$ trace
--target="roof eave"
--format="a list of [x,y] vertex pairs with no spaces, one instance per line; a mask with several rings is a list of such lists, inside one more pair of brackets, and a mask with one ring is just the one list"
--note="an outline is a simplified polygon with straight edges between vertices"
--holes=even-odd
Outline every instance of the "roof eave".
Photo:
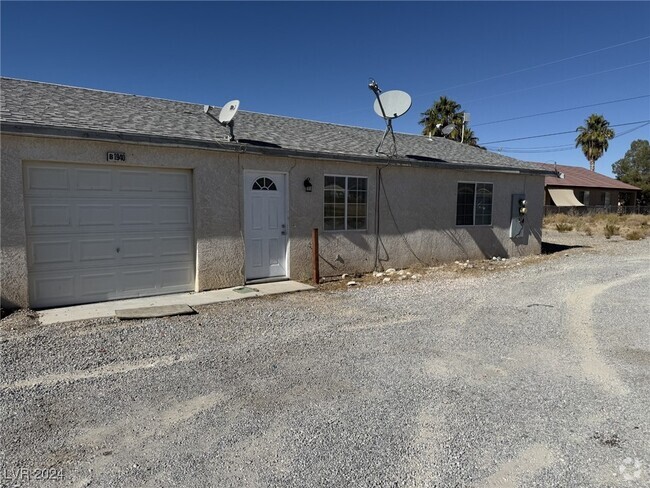
[[266,147],[243,143],[223,141],[208,141],[204,140],[109,131],[82,129],[71,127],[62,127],[2,121],[0,125],[0,132],[8,134],[60,138],[137,143],[214,150],[239,153],[258,154],[281,157],[301,158],[349,162],[367,164],[446,169],[479,171],[546,176],[556,173],[547,170],[532,168],[515,168],[506,166],[490,165],[460,161],[450,161],[432,158],[425,161],[421,161],[401,156],[391,158],[356,154],[324,152],[299,149]]

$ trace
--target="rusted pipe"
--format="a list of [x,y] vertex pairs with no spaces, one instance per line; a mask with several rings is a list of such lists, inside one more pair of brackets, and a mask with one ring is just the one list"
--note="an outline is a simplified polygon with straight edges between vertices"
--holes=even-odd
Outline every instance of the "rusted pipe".
[[314,284],[319,284],[320,279],[319,270],[319,251],[318,232],[318,228],[313,228],[312,231],[312,276]]

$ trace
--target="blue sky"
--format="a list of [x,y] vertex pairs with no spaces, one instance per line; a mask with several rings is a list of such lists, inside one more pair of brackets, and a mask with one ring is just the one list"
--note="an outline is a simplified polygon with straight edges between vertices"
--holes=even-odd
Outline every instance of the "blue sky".
[[[215,105],[237,98],[246,110],[380,129],[385,125],[372,111],[373,95],[366,85],[372,76],[383,90],[400,89],[413,95],[412,110],[394,123],[395,131],[420,134],[419,115],[443,94],[454,99],[471,114],[471,125],[483,146],[520,159],[589,166],[579,149],[572,148],[575,134],[501,142],[505,140],[573,130],[592,113],[602,113],[612,125],[650,120],[650,41],[650,2],[208,2],[1,2],[1,45],[0,72],[5,76]],[[622,157],[634,139],[650,139],[650,124],[613,127],[620,136],[610,142],[610,149],[597,163],[597,171],[611,175],[611,164]],[[494,121],[635,97],[641,98],[499,123]]]

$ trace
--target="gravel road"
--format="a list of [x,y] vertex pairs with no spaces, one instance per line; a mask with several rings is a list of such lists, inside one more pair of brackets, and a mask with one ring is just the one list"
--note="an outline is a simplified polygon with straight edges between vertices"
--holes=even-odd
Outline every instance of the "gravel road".
[[[41,326],[24,310],[1,320],[2,486],[95,487],[198,487],[221,486],[575,487],[650,486],[650,322],[650,242],[580,238],[576,247],[541,258],[516,261],[498,271],[457,270],[450,266],[425,272],[422,279],[342,289],[324,287],[317,291],[198,307],[198,315],[122,322],[110,319]],[[568,237],[550,233],[550,241],[566,245]]]

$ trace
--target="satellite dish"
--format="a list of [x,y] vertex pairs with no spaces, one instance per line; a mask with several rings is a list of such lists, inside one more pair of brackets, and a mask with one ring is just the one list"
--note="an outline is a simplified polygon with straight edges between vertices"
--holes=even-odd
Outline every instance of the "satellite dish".
[[448,136],[456,127],[452,124],[448,124],[450,125],[445,126],[442,130],[443,135]]
[[374,101],[374,110],[376,114],[383,118],[393,119],[402,116],[410,109],[412,102],[409,94],[400,90],[391,90],[380,94],[379,99]]
[[222,108],[218,117],[218,121],[224,126],[228,125],[232,121],[236,114],[238,110],[240,102],[239,100],[233,100],[226,103]]

